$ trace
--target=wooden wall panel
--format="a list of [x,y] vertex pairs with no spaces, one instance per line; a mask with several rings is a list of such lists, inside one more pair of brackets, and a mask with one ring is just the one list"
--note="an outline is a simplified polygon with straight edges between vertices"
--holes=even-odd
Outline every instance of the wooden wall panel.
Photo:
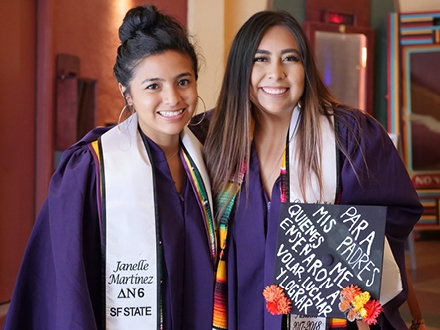
[[0,34],[0,44],[5,47],[0,47],[0,111],[0,261],[0,304],[9,301],[26,243],[34,221],[35,155],[35,122],[36,38],[36,5],[34,1],[3,1],[0,6],[0,31],[8,31]]

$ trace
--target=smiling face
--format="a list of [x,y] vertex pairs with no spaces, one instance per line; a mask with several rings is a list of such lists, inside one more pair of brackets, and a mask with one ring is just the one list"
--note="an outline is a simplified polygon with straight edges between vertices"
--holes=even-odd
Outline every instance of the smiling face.
[[[129,105],[133,105],[138,114],[139,124],[143,132],[156,143],[161,144],[161,142],[168,141],[170,137],[177,137],[187,123],[191,118],[195,110],[198,96],[197,91],[197,84],[192,62],[189,56],[173,51],[167,51],[160,54],[148,56],[137,65],[130,84],[129,92],[126,98]],[[121,92],[125,88],[120,86]]]
[[290,118],[293,109],[302,95],[304,91],[305,74],[303,65],[301,61],[298,45],[294,36],[289,30],[281,26],[274,26],[266,31],[258,47],[254,57],[254,62],[251,75],[251,100],[259,109],[268,114]]

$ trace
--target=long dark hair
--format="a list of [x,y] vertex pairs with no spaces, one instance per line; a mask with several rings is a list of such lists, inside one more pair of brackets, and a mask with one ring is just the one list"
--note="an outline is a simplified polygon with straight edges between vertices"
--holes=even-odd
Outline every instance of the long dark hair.
[[331,117],[340,113],[337,109],[340,104],[331,94],[324,84],[316,66],[312,50],[308,40],[301,26],[290,13],[283,11],[262,11],[255,14],[241,27],[232,44],[219,97],[212,118],[204,149],[205,158],[211,178],[214,196],[218,196],[224,189],[229,180],[236,182],[242,170],[250,156],[251,143],[250,139],[251,119],[257,110],[250,100],[250,81],[254,57],[260,41],[267,30],[275,26],[282,26],[289,30],[296,39],[305,73],[305,81],[304,92],[301,98],[302,107],[301,116],[298,128],[298,149],[295,154],[298,159],[301,182],[300,186],[304,197],[306,184],[312,173],[316,173],[321,189],[320,151],[322,147],[320,143],[321,129],[317,124],[322,116],[326,116],[331,125]]

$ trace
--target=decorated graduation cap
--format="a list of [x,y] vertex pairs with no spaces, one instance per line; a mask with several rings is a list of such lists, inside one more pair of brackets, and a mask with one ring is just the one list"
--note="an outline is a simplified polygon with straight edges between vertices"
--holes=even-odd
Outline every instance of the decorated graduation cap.
[[[266,288],[263,294],[266,298],[268,311],[274,314],[295,314],[322,317],[347,318],[351,321],[355,319],[365,319],[374,312],[374,321],[381,309],[379,301],[381,294],[381,284],[383,273],[384,246],[388,247],[385,238],[386,206],[365,206],[322,204],[283,203],[281,207],[275,261],[273,285]],[[372,311],[365,310],[371,305],[375,305]],[[396,291],[392,297],[398,293],[398,287]]]

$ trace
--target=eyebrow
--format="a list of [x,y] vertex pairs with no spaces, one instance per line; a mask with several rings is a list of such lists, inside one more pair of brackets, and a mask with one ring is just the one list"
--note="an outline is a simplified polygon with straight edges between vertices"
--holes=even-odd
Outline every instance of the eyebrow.
[[[289,48],[287,49],[283,49],[281,52],[282,55],[287,53],[291,53],[293,52],[299,54],[299,51],[297,49],[293,48]],[[257,49],[256,54],[272,55],[271,54],[271,52],[266,50],[261,49]]]
[[[152,77],[154,78],[148,78],[142,81],[141,84],[142,84],[150,82],[160,81],[161,82],[165,81],[165,79],[156,77]],[[176,80],[180,79],[184,77],[192,76],[194,75],[189,72],[185,72],[178,74],[175,78]]]

